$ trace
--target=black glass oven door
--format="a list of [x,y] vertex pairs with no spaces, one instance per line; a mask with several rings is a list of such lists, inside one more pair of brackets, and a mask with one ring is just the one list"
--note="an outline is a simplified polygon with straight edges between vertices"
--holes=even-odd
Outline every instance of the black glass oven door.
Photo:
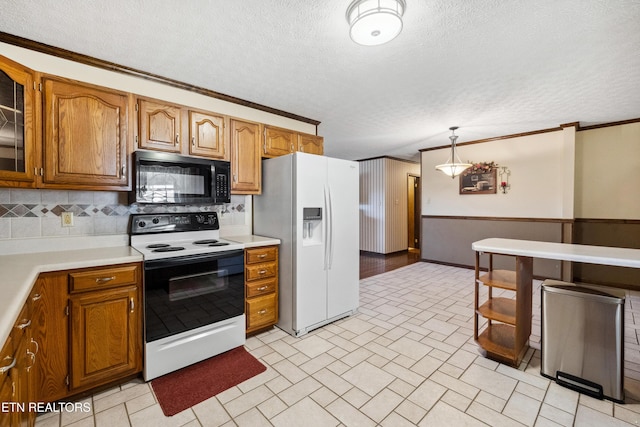
[[157,260],[146,261],[144,282],[145,298],[145,340],[149,342],[231,318],[244,313],[244,253],[241,249],[213,254],[179,257]]

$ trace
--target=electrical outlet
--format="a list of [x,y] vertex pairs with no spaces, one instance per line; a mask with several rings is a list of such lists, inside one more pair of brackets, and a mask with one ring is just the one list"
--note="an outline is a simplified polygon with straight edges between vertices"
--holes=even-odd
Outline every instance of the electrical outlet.
[[73,212],[62,212],[61,215],[62,227],[70,227],[74,226],[74,219]]

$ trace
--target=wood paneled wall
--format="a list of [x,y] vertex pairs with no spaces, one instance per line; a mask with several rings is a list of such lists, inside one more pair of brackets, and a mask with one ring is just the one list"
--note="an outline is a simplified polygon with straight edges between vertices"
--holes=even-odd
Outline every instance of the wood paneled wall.
[[419,175],[420,165],[416,163],[385,157],[360,161],[360,250],[385,254],[408,249],[408,221],[407,208],[408,204],[407,187],[408,174]]

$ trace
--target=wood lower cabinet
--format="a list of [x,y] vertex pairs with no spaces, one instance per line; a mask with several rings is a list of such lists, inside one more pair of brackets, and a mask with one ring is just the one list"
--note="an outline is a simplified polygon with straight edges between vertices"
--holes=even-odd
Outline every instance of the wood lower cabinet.
[[231,171],[232,177],[231,194],[261,194],[261,125],[258,123],[245,121],[231,118],[230,123],[231,155]]
[[323,137],[315,135],[298,133],[297,138],[297,151],[303,152],[311,154],[324,155],[323,144]]
[[[489,254],[489,267],[486,273],[480,274],[480,253],[476,252],[474,313],[474,338],[480,347],[484,356],[502,363],[517,367],[526,353],[531,332],[532,302],[532,257],[515,257],[516,271],[493,269],[493,254]],[[487,286],[487,298],[484,302],[480,301],[480,285]],[[499,296],[494,296],[494,288],[509,291]],[[486,326],[480,331],[480,317],[486,320]]]
[[278,321],[278,246],[265,246],[245,249],[245,297],[246,333],[248,334],[271,327]]
[[0,402],[6,405],[0,413],[0,426],[34,426],[36,412],[30,408],[29,404],[36,401],[36,387],[35,376],[37,372],[37,355],[39,347],[32,337],[32,302],[30,297],[24,305],[7,341],[0,352]]
[[106,383],[117,377],[135,373],[139,367],[140,325],[138,288],[134,286],[118,288],[107,290],[86,292],[70,296],[71,365],[70,388],[75,389]]
[[130,190],[128,160],[131,145],[129,141],[130,94],[96,86],[63,79],[48,77],[43,80],[44,109],[43,118],[44,125],[43,154],[44,172],[42,178],[41,187],[110,190]]
[[34,306],[33,337],[38,343],[39,351],[37,361],[38,372],[35,376],[36,388],[35,401],[52,402],[136,374],[142,370],[142,364],[141,263],[128,264],[48,273],[43,273],[38,277],[33,292],[38,298]]

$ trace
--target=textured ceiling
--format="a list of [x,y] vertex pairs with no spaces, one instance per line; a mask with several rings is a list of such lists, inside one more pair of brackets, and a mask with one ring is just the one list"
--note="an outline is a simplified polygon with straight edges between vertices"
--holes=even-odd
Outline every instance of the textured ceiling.
[[300,0],[195,0],[180,2],[173,0],[112,0],[105,2],[78,0],[1,1],[0,31],[181,81],[320,121],[319,133],[324,136],[327,156],[356,159],[385,155],[416,159],[419,149],[448,144],[449,126],[458,125],[461,142],[556,127],[560,124],[579,121],[584,125],[640,118],[640,1],[636,0],[501,0],[407,0],[403,31],[395,40],[383,46],[365,47],[351,42],[344,13],[351,0],[304,1]]

